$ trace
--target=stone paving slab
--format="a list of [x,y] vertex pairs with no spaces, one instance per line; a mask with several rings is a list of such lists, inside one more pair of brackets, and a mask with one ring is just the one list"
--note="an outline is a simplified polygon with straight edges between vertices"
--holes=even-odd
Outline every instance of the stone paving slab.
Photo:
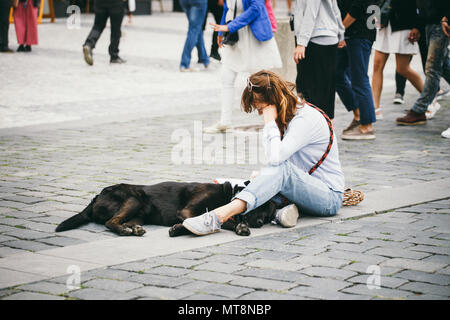
[[[415,251],[416,245],[408,243],[395,258],[391,242],[402,243],[406,240],[380,241],[373,242],[369,234],[359,245],[372,241],[380,250],[376,251],[370,246],[363,246],[364,250],[354,251],[347,251],[341,256],[332,243],[325,245],[325,251],[307,258],[310,267],[300,261],[303,256],[289,255],[280,261],[277,247],[239,252],[240,248],[245,248],[245,243],[253,240],[282,244],[290,243],[307,235],[311,240],[320,241],[327,232],[330,236],[358,230],[371,229],[373,225],[366,223],[371,217],[363,217],[359,219],[345,220],[340,223],[325,224],[276,232],[171,254],[158,256],[125,264],[103,268],[83,271],[81,275],[81,289],[69,290],[64,287],[67,276],[51,278],[20,286],[6,288],[0,291],[1,299],[25,299],[37,293],[56,298],[77,299],[258,299],[345,299],[450,299],[449,278],[448,270],[450,263],[450,257],[447,253],[441,263],[426,262],[429,257],[416,256],[412,259],[401,258]],[[430,203],[426,208],[416,209],[415,218],[398,222],[397,210],[377,215],[379,223],[389,225],[393,221],[404,225],[405,230],[418,220],[428,223],[430,229],[436,224],[447,225],[447,214],[431,213],[438,210],[439,206],[449,202],[450,198]],[[372,288],[375,282],[371,280],[375,274],[368,269],[378,266],[380,273],[379,288]],[[228,257],[235,256],[238,260],[227,258],[228,263],[210,262],[209,258],[221,255]],[[334,256],[338,263],[334,265],[323,262],[324,257]],[[416,230],[409,230],[408,239],[413,239],[419,235]],[[261,263],[255,265],[252,261],[270,261],[266,257],[273,257],[273,264]],[[293,265],[303,266],[297,270],[290,270]],[[428,247],[440,247],[439,244],[433,243]],[[431,240],[435,233],[427,233]],[[383,252],[383,248],[387,251],[387,256]],[[246,257],[251,262],[244,262]]]

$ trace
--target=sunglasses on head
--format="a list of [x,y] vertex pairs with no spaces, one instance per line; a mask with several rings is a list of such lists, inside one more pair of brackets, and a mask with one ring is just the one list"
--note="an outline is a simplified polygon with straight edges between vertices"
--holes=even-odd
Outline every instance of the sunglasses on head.
[[[254,87],[260,88],[261,86],[253,84],[250,80],[250,76],[248,79],[247,77],[247,87],[250,92],[252,91]],[[271,86],[270,79],[268,74],[266,74],[268,81],[268,87],[270,90]]]

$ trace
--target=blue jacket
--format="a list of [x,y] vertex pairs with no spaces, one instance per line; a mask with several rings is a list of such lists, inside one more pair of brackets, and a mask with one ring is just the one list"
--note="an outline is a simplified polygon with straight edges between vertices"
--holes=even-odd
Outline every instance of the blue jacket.
[[[265,5],[265,0],[242,0],[244,12],[236,17],[233,21],[227,24],[230,33],[234,33],[238,30],[248,25],[249,25],[252,32],[256,39],[260,41],[265,41],[270,40],[273,36],[272,28]],[[225,0],[224,2],[224,8],[223,15],[221,21],[221,25],[226,25],[226,16],[228,8]]]

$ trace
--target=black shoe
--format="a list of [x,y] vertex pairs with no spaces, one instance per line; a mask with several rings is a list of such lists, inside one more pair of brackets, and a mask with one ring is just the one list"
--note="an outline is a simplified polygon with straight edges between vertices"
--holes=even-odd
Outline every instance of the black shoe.
[[88,45],[84,45],[83,48],[83,52],[85,61],[87,64],[92,66],[94,62],[93,63],[92,48]]
[[24,45],[20,45],[17,50],[17,52],[24,52],[25,50],[24,49]]
[[11,53],[14,51],[12,50],[8,47],[4,47],[0,49],[0,52],[5,53]]
[[126,63],[126,61],[121,58],[118,55],[117,57],[111,58],[110,63],[121,64]]
[[30,45],[27,45],[25,46],[23,51],[26,52],[31,52],[32,50]]
[[221,57],[219,53],[217,52],[211,52],[210,57],[219,61],[221,61]]

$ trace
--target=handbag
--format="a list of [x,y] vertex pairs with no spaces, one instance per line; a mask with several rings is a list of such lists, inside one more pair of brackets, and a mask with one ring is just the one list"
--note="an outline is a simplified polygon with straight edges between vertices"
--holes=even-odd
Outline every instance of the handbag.
[[[231,45],[231,46],[237,43],[239,39],[239,36],[237,31],[233,33],[228,32],[224,33],[224,37],[222,43],[225,45]],[[234,13],[233,20],[236,18],[236,14],[237,4],[236,2],[234,9]],[[231,22],[232,20],[226,22],[227,24]]]

